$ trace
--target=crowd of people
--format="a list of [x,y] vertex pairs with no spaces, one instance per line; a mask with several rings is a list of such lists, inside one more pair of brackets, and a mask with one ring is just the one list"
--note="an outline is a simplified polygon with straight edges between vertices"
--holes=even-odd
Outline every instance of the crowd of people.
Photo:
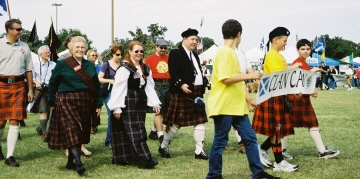
[[[65,150],[68,160],[64,168],[75,171],[81,176],[86,170],[81,159],[81,154],[88,156],[93,154],[84,147],[90,142],[90,135],[96,133],[100,124],[100,112],[104,103],[107,111],[107,130],[104,144],[112,149],[112,164],[123,166],[128,165],[134,159],[142,162],[144,168],[152,169],[159,163],[153,159],[146,139],[159,140],[158,152],[162,158],[173,158],[170,152],[170,144],[181,127],[193,126],[193,135],[195,147],[193,155],[194,159],[208,161],[209,165],[208,179],[222,178],[222,155],[228,143],[228,134],[233,126],[241,154],[246,153],[253,178],[277,178],[265,172],[263,166],[279,171],[293,172],[299,169],[299,165],[290,164],[287,159],[295,158],[287,152],[288,137],[294,134],[294,127],[307,127],[318,151],[318,158],[332,158],[338,155],[341,151],[328,148],[323,144],[319,130],[319,125],[310,98],[318,96],[317,87],[311,95],[295,94],[275,96],[258,105],[253,100],[246,85],[246,81],[260,79],[263,74],[269,74],[292,68],[300,68],[321,73],[320,89],[335,89],[336,85],[332,74],[338,74],[334,67],[327,68],[324,63],[320,68],[310,69],[305,60],[311,53],[311,43],[304,38],[296,42],[299,56],[290,67],[279,51],[285,47],[290,31],[284,27],[278,27],[269,33],[267,47],[268,51],[264,60],[263,72],[254,70],[239,47],[241,40],[243,28],[237,20],[229,19],[222,25],[224,44],[217,53],[212,70],[211,88],[206,105],[209,110],[205,110],[204,94],[208,93],[208,80],[205,76],[211,73],[200,62],[199,56],[192,51],[197,47],[198,30],[189,28],[181,33],[182,41],[178,47],[167,54],[168,42],[159,38],[155,43],[155,53],[144,59],[144,45],[137,41],[132,41],[126,51],[121,44],[113,44],[109,52],[111,59],[103,63],[98,61],[97,51],[88,48],[87,41],[82,37],[71,33],[64,42],[64,46],[70,50],[58,59],[57,64],[50,60],[50,50],[48,46],[41,46],[38,51],[39,61],[33,63],[28,45],[20,40],[22,33],[21,20],[11,19],[5,23],[6,37],[0,39],[0,59],[7,63],[0,63],[0,140],[4,132],[6,121],[10,123],[7,141],[7,156],[3,155],[0,142],[0,160],[5,160],[6,165],[20,167],[13,156],[19,133],[19,122],[27,118],[26,103],[39,98],[36,113],[39,113],[40,124],[37,130],[51,150]],[[214,123],[214,137],[209,155],[204,149],[204,143],[208,118],[212,118]],[[154,113],[154,123],[148,137],[145,127],[146,113]],[[345,73],[348,78],[349,89],[352,89],[351,79],[354,72],[350,68]],[[260,146],[255,135],[259,133],[268,137]],[[271,147],[275,160],[274,164],[269,160],[267,152]],[[248,116],[249,112],[254,112],[252,123]],[[360,83],[360,69],[355,72]]]

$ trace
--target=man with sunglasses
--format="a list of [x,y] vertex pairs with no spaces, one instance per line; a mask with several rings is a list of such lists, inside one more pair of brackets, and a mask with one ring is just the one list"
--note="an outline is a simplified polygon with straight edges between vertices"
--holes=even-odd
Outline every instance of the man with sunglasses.
[[205,136],[205,124],[207,121],[207,116],[205,110],[197,108],[194,103],[198,97],[203,97],[205,90],[201,67],[199,58],[197,54],[193,52],[197,46],[198,34],[197,30],[189,28],[181,34],[182,38],[182,42],[177,49],[171,50],[169,57],[169,70],[171,78],[169,92],[170,90],[171,95],[168,109],[163,121],[163,124],[167,125],[163,140],[158,150],[162,157],[167,158],[172,158],[172,157],[169,151],[169,146],[170,140],[172,140],[180,127],[194,126],[195,154],[195,159],[208,160],[208,157],[203,148]]
[[146,58],[145,63],[150,67],[155,84],[155,89],[156,93],[162,104],[161,106],[161,110],[159,114],[155,114],[154,122],[154,126],[153,126],[149,135],[149,139],[155,140],[159,139],[160,143],[162,142],[163,138],[163,116],[167,109],[169,101],[170,95],[169,91],[170,81],[170,76],[168,68],[168,60],[169,56],[166,53],[167,48],[168,44],[166,40],[162,39],[156,40],[156,52]]
[[[27,44],[19,40],[22,34],[22,22],[17,19],[10,19],[5,24],[5,29],[7,34],[4,38],[0,39],[0,142],[2,138],[7,120],[9,120],[9,129],[7,139],[7,154],[5,162],[6,165],[15,167],[19,167],[19,162],[18,164],[13,156],[19,133],[19,122],[27,117],[26,108],[26,101],[32,102],[34,97],[33,90],[33,78],[32,74],[33,66],[33,62],[31,56],[31,52]],[[4,160],[5,158],[1,150],[1,144],[0,146],[0,160]],[[25,77],[28,83],[28,91],[26,91],[25,84]]]

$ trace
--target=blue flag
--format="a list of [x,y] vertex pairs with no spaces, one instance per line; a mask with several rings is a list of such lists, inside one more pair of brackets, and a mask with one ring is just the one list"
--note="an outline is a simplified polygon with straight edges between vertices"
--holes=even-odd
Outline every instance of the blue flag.
[[326,43],[325,40],[320,40],[319,42],[315,47],[315,51],[318,52],[323,52],[324,51],[326,47]]
[[6,0],[0,0],[0,16],[2,16],[6,14],[8,10],[7,9]]
[[264,48],[264,44],[265,46],[264,41],[264,37],[263,37],[261,42],[260,45],[260,49],[263,50]]

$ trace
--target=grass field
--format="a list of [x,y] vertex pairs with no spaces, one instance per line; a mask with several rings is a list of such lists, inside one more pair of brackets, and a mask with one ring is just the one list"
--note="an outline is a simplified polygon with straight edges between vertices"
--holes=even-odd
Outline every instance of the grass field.
[[[300,169],[295,173],[275,172],[267,168],[267,172],[283,178],[296,179],[316,179],[320,178],[333,179],[351,179],[360,178],[360,134],[359,130],[360,122],[360,111],[358,106],[360,99],[360,91],[356,90],[350,91],[342,88],[334,91],[319,91],[319,97],[312,100],[320,125],[321,133],[325,145],[334,146],[341,151],[340,155],[333,159],[318,159],[316,148],[311,139],[306,128],[296,128],[296,135],[290,137],[287,149],[295,158],[290,163],[300,165]],[[194,159],[193,127],[181,128],[169,147],[174,158],[170,159],[161,158],[157,151],[159,145],[158,141],[147,141],[153,156],[159,163],[156,169],[150,170],[143,169],[136,166],[117,166],[111,164],[112,153],[110,148],[104,146],[107,124],[105,107],[101,115],[102,123],[97,134],[91,136],[91,143],[86,146],[93,153],[92,157],[81,156],[87,170],[83,178],[119,178],[184,179],[192,179],[205,178],[208,170],[208,162]],[[14,156],[20,164],[19,168],[8,167],[4,163],[0,163],[0,178],[22,178],[80,178],[76,172],[64,169],[67,159],[63,151],[52,151],[47,148],[47,144],[42,142],[41,137],[37,135],[35,129],[39,123],[38,114],[30,114],[26,121],[27,127],[21,127],[21,134],[22,140],[18,141]],[[237,151],[225,151],[223,157],[223,177],[229,179],[250,178],[250,172],[246,157]],[[207,129],[205,151],[209,152],[213,138],[213,122],[211,118],[206,125]],[[8,125],[1,141],[4,155],[6,155],[6,142]],[[229,145],[236,147],[237,143],[233,131],[230,131]],[[148,130],[153,122],[153,114],[148,114],[146,124]],[[264,142],[265,136],[258,136],[259,143]],[[273,155],[270,155],[270,161],[274,161]]]

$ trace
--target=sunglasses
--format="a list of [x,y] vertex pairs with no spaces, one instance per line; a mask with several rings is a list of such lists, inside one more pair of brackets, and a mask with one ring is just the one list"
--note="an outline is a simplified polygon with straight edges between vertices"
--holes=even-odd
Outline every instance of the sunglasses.
[[117,56],[122,56],[122,54],[114,54]]
[[144,50],[139,50],[141,51],[137,50],[133,52],[138,53],[140,52],[142,55],[144,52]]
[[13,29],[19,32],[25,30],[22,28],[11,28],[9,29]]
[[164,48],[166,51],[167,47],[159,46],[159,48],[163,50]]
[[99,56],[95,54],[93,55],[90,56],[96,57]]

